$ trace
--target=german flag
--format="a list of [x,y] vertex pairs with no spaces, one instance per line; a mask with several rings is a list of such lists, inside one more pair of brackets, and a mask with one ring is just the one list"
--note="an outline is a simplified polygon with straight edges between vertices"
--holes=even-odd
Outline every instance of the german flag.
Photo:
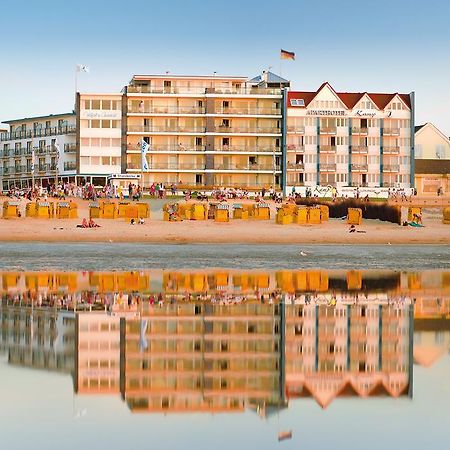
[[280,58],[282,59],[286,59],[295,60],[295,53],[293,52],[286,51],[282,49],[281,48],[280,54]]

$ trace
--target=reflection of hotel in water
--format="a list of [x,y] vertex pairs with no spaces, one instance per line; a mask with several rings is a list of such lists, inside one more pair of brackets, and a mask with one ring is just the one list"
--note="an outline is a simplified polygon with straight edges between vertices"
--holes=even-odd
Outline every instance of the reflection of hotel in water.
[[[449,319],[450,315],[449,274],[444,272],[408,274],[396,273],[304,271],[242,272],[221,270],[204,272],[156,271],[150,273],[66,274],[69,278],[47,277],[48,285],[35,274],[2,274],[1,295],[0,349],[7,349],[10,363],[73,373],[75,391],[79,394],[120,394],[133,412],[236,411],[252,408],[263,414],[274,408],[285,407],[288,401],[300,397],[312,397],[324,408],[336,397],[352,395],[363,397],[385,395],[394,397],[412,395],[412,364],[430,365],[450,349]],[[135,291],[164,293],[165,303],[110,304],[107,311],[62,311],[56,302],[54,308],[44,307],[45,302],[84,290],[104,294],[117,290],[119,286]],[[41,307],[28,307],[30,298],[43,300]],[[254,301],[263,294],[264,303]],[[190,293],[191,301],[171,301],[189,298]],[[67,281],[72,276],[72,288]]]

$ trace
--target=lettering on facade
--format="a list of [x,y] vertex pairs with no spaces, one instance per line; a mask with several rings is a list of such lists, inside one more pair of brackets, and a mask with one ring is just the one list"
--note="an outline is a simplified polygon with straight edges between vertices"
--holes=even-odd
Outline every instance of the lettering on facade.
[[340,110],[308,110],[306,115],[323,116],[344,116],[346,115],[346,111]]
[[86,119],[120,119],[120,112],[118,111],[92,111],[84,110],[82,116]]

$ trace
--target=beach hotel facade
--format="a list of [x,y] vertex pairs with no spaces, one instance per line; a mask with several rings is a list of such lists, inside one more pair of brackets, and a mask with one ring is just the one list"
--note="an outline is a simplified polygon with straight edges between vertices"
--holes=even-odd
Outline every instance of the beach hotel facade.
[[143,174],[144,187],[153,183],[174,184],[189,187],[210,188],[222,186],[260,189],[264,186],[275,186],[280,190],[282,177],[282,88],[289,85],[288,81],[265,71],[261,76],[249,80],[245,77],[149,75],[135,75],[125,90],[126,163],[123,168],[129,173],[141,173],[141,144],[144,140],[148,145],[147,168]]
[[0,182],[0,188],[7,190],[13,186],[24,188],[31,185],[33,177],[38,184],[46,185],[54,183],[57,177],[61,177],[65,180],[75,181],[76,171],[76,157],[78,150],[76,143],[76,116],[74,112],[10,120],[4,122],[9,129],[0,131]]
[[285,185],[287,191],[304,186],[313,187],[365,187],[408,188],[414,186],[414,94],[344,93],[335,91],[327,81],[315,92],[288,91],[286,108],[287,124]]
[[[0,177],[3,191],[13,186],[23,188],[32,184],[32,149],[36,149],[34,178],[44,185],[51,184],[58,174],[64,181],[91,182],[100,186],[113,179],[124,185],[134,181],[147,188],[153,183],[174,184],[180,189],[210,190],[217,187],[233,187],[257,191],[271,186],[287,194],[294,191],[304,193],[307,187],[319,195],[327,194],[334,186],[338,191],[353,193],[356,187],[371,191],[382,188],[409,188],[414,186],[414,94],[344,93],[335,91],[329,83],[325,83],[316,91],[292,91],[287,80],[267,71],[254,78],[214,76],[135,75],[121,93],[93,94],[77,93],[75,113],[6,121],[11,131],[1,133]],[[55,152],[55,142],[65,151]]]

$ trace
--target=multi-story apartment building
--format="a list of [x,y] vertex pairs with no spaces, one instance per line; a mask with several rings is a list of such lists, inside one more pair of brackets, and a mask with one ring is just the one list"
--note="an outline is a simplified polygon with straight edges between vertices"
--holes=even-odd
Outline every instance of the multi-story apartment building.
[[[11,187],[25,188],[31,187],[33,180],[44,187],[55,182],[57,178],[67,181],[75,181],[76,168],[75,113],[68,113],[19,119],[5,121],[9,126],[9,132],[0,132],[0,189],[7,190]],[[32,170],[33,166],[33,154],[34,156],[34,175]],[[59,147],[59,157],[57,147]]]
[[121,150],[122,140],[122,94],[78,94],[76,100],[77,122],[77,131],[76,140],[78,149],[76,162],[77,176],[81,181],[88,181],[98,185],[105,185],[109,176],[122,174],[122,168]]
[[144,170],[142,184],[147,187],[153,183],[177,184],[192,187],[234,186],[254,188],[271,185],[280,187],[282,178],[282,87],[289,85],[287,81],[267,72],[249,81],[246,77],[152,75],[135,75],[125,90],[124,127],[126,131],[124,138],[124,152],[122,156],[122,169],[124,173],[141,173],[141,144],[144,140],[150,146],[147,158],[148,168]]
[[329,83],[324,83],[316,92],[290,91],[287,96],[286,114],[287,118],[286,175],[286,188],[289,192],[294,187],[336,186],[385,187],[407,188],[414,185],[414,94],[344,93],[335,91]]

